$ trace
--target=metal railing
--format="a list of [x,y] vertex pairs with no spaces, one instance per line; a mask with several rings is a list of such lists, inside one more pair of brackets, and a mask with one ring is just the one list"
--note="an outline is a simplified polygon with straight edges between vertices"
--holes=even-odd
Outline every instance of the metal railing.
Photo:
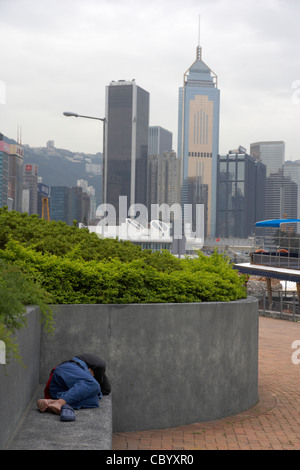
[[259,301],[259,309],[260,313],[265,314],[273,314],[280,318],[289,320],[294,321],[300,321],[300,309],[298,297],[297,293],[291,290],[288,295],[283,291],[276,291],[272,293],[272,300],[269,300],[268,293],[266,290],[261,296],[257,296]]
[[251,262],[255,264],[300,270],[300,237],[292,237],[285,233],[284,236],[255,236],[255,244],[251,254]]

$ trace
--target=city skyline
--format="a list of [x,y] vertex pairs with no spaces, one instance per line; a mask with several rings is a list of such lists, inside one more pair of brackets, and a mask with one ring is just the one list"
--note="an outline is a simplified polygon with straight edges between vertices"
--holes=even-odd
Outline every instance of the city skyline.
[[[105,86],[114,79],[136,80],[150,95],[150,125],[163,127],[173,133],[173,148],[177,151],[177,127],[178,89],[182,84],[182,73],[194,59],[198,38],[198,21],[201,14],[200,43],[203,49],[203,60],[217,72],[221,94],[219,154],[227,153],[229,149],[242,145],[249,150],[250,142],[280,140],[286,142],[286,160],[300,159],[300,146],[298,136],[300,104],[300,64],[298,56],[299,32],[297,23],[300,11],[300,4],[291,0],[271,0],[267,2],[227,0],[202,1],[189,0],[182,5],[180,1],[150,2],[129,0],[125,2],[87,1],[58,1],[15,0],[8,2],[0,0],[2,50],[0,85],[0,126],[5,135],[16,139],[18,126],[22,127],[22,143],[35,147],[44,146],[48,140],[54,140],[57,147],[93,153],[102,152],[102,130],[98,123],[85,120],[65,119],[62,114],[66,110],[103,117],[105,113]],[[160,86],[164,76],[167,86]]]

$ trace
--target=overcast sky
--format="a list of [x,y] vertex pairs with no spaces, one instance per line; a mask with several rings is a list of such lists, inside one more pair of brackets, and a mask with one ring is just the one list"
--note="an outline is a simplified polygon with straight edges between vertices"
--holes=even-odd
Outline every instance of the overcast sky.
[[150,93],[150,125],[159,125],[173,132],[173,148],[177,151],[178,91],[183,81],[183,74],[195,60],[198,41],[198,27],[200,14],[200,43],[202,47],[202,58],[218,77],[218,86],[221,93],[220,138],[219,152],[223,154],[241,145],[249,150],[251,141],[282,140],[286,143],[286,159],[300,159],[300,0],[55,0],[0,0],[0,133],[17,140],[18,128],[22,128],[22,143],[35,147],[46,146],[47,140],[54,140],[55,146],[78,152],[95,153],[102,150],[102,122],[63,117],[63,111],[72,111],[88,116],[105,117],[105,88],[112,80],[135,79],[138,85]]

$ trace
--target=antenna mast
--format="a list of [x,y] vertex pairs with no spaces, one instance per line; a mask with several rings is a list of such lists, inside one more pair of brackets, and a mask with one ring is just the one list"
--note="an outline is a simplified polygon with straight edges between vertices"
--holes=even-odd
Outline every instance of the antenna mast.
[[197,60],[201,60],[202,58],[202,49],[200,45],[200,21],[201,15],[199,15],[198,32],[198,41],[197,52],[196,56]]

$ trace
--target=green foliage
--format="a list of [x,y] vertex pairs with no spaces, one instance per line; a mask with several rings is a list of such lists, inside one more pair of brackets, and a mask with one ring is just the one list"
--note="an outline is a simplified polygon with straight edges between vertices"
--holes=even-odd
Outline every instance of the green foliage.
[[75,226],[70,226],[62,222],[53,221],[49,222],[43,219],[39,219],[37,215],[28,216],[28,214],[14,211],[9,211],[5,208],[0,208],[0,249],[5,249],[7,242],[11,239],[17,240],[23,245],[33,248],[36,252],[47,253],[59,256],[67,256],[71,259],[96,260],[101,260],[111,258],[118,258],[123,261],[129,261],[145,254],[139,246],[136,246],[127,241],[121,241],[109,239],[101,239],[94,233],[89,233],[89,229],[80,229]]
[[52,312],[48,304],[51,299],[49,294],[28,274],[15,264],[0,259],[0,339],[6,344],[7,358],[11,355],[20,361],[20,356],[15,337],[16,331],[27,325],[26,316],[26,305],[38,305],[41,311],[46,330],[50,332],[53,330]]
[[110,239],[101,239],[95,234],[89,233],[87,229],[82,229],[59,222],[48,222],[36,217],[0,209],[0,259],[21,270],[50,295],[52,304],[89,303],[144,303],[177,302],[228,301],[246,298],[245,279],[233,270],[228,259],[216,253],[208,257],[199,252],[197,257],[190,259],[178,259],[166,251],[153,253],[127,242]]

